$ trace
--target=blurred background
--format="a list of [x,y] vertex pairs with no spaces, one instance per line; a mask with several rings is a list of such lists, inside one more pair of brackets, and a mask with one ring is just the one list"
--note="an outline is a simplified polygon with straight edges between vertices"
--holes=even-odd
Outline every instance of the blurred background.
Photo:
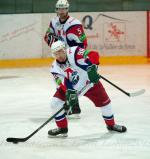
[[81,120],[69,120],[69,136],[66,140],[46,137],[48,130],[55,127],[55,122],[51,122],[32,138],[27,142],[14,145],[6,142],[6,137],[25,137],[31,133],[48,119],[51,115],[50,102],[51,98],[56,90],[54,81],[50,74],[49,67],[54,59],[51,56],[50,49],[44,41],[44,36],[51,19],[56,16],[55,9],[56,0],[0,0],[0,153],[1,159],[19,158],[28,159],[43,159],[79,159],[77,158],[85,159],[97,158],[108,159],[112,158],[121,159],[150,159],[150,58],[150,0],[68,0],[70,4],[70,9],[69,14],[82,22],[88,41],[88,49],[97,50],[100,54],[100,74],[104,76],[123,89],[129,92],[133,92],[140,89],[147,89],[143,95],[133,98],[129,98],[106,82],[101,80],[111,99],[117,123],[127,126],[128,132],[123,134],[110,133],[106,130],[99,108],[94,108],[94,104],[84,97],[80,97],[81,111]]
[[[110,11],[143,11],[150,10],[150,1],[148,0],[91,0],[69,0],[70,6],[70,11],[73,12],[89,12]],[[56,0],[0,0],[0,12],[1,14],[10,13],[47,13],[54,12]]]
[[[150,0],[81,0],[69,0],[70,6],[69,14],[79,19],[83,24],[88,40],[88,49],[91,49],[99,51],[101,58],[101,64],[148,64],[150,55]],[[0,68],[11,67],[45,66],[47,66],[53,59],[51,58],[50,49],[44,41],[43,38],[48,27],[51,19],[56,16],[55,9],[56,0],[0,0]]]

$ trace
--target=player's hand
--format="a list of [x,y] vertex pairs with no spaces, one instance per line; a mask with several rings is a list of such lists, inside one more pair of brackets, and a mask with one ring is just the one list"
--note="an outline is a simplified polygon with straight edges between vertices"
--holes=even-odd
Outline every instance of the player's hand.
[[68,89],[66,93],[66,102],[69,107],[72,107],[78,103],[77,91],[72,89]]
[[45,41],[48,45],[49,46],[51,47],[52,43],[56,41],[56,39],[53,35],[53,34],[48,32],[47,34],[46,32],[44,39]]
[[87,68],[88,79],[89,77],[90,82],[95,84],[96,82],[97,84],[100,78],[99,74],[97,72],[97,65],[94,64],[90,66]]

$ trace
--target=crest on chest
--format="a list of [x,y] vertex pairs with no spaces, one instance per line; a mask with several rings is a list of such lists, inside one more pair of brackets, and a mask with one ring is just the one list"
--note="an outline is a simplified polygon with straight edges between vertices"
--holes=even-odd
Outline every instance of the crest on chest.
[[68,80],[69,78],[70,83],[71,81],[73,85],[76,85],[78,83],[79,79],[79,75],[77,71],[71,67],[70,63],[68,61],[64,64],[61,64],[60,67],[65,73]]
[[72,69],[73,68],[66,68],[65,72],[67,73],[67,79],[69,79],[70,83],[71,81],[73,85],[76,85],[78,83],[79,79],[79,75],[77,71]]
[[58,22],[56,24],[56,28],[58,36],[65,36],[66,34],[64,28],[64,24],[62,24]]

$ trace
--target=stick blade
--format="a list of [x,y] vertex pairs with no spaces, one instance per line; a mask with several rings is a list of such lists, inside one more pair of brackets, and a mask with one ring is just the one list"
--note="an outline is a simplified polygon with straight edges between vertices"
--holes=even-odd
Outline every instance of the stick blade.
[[131,93],[130,92],[130,97],[133,97],[138,96],[144,94],[146,90],[144,89],[142,89],[135,92]]
[[24,142],[25,141],[24,138],[15,138],[11,137],[6,139],[7,142],[11,142],[15,144],[17,144],[19,142]]

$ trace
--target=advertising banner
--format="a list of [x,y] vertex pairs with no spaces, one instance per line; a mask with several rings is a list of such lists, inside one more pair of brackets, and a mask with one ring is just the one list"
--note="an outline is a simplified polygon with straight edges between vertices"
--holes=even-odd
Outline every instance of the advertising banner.
[[41,15],[39,14],[13,14],[9,15],[0,15],[0,59],[11,59],[30,58],[38,58],[42,57],[42,30]]
[[[147,39],[146,38],[146,12],[92,12],[88,12],[86,13],[70,13],[70,15],[80,20],[83,24],[88,41],[88,49],[98,50],[102,56],[141,56],[146,55],[147,49],[146,43]],[[45,31],[49,24],[49,21],[57,14],[48,14],[43,16],[43,30]],[[43,52],[45,56],[49,50],[48,47],[46,47],[43,43]]]
[[[88,49],[96,50],[100,52],[101,56],[147,56],[147,12],[143,12],[139,11],[140,12],[90,12],[74,13],[70,13],[70,15],[78,19],[82,22],[88,41]],[[48,14],[18,14],[4,15],[0,15],[0,23],[1,21],[0,30],[0,59],[8,59],[41,58],[45,58],[51,56],[50,49],[44,41],[43,38],[48,27],[51,19],[56,16],[56,13],[50,13]]]

